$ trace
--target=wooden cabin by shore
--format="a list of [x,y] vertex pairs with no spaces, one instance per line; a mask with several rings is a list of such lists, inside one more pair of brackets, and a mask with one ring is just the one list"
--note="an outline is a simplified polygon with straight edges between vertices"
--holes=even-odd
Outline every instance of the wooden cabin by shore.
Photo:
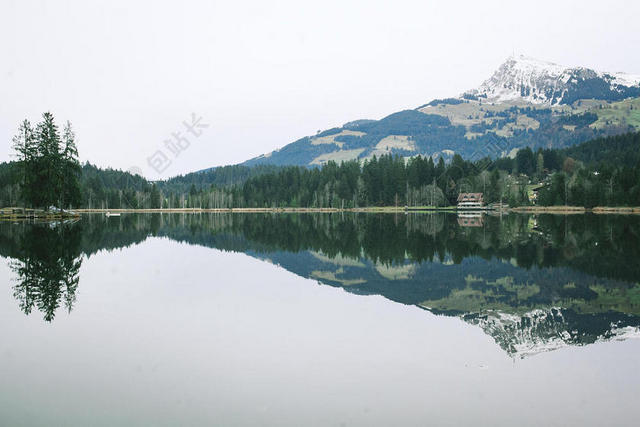
[[484,213],[481,211],[463,211],[457,213],[457,219],[459,226],[464,227],[479,227],[483,226],[483,217]]
[[457,200],[457,209],[480,209],[484,207],[483,193],[460,193]]

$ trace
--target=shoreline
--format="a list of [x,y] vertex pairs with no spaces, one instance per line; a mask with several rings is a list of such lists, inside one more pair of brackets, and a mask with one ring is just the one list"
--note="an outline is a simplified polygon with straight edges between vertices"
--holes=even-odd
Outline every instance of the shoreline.
[[367,213],[441,212],[454,213],[505,213],[556,214],[560,215],[593,213],[594,214],[640,214],[640,207],[601,207],[587,208],[576,206],[526,206],[509,208],[501,210],[483,209],[458,209],[454,206],[442,207],[403,207],[388,206],[386,207],[334,208],[296,208],[292,207],[270,208],[183,208],[137,209],[75,209],[74,212],[79,214],[92,213],[212,213],[339,213],[344,212]]
[[80,217],[80,214],[74,211],[67,210],[49,211],[38,209],[15,207],[5,207],[0,209],[0,220],[57,220],[76,219]]
[[563,214],[582,214],[586,213],[601,214],[640,214],[640,207],[614,207],[598,206],[591,208],[587,208],[576,206],[524,206],[522,207],[516,207],[508,209],[512,212],[519,213],[534,213]]
[[435,213],[500,214],[512,213],[521,214],[541,214],[570,215],[590,213],[600,215],[604,214],[627,215],[640,215],[640,207],[612,207],[602,206],[591,208],[587,208],[576,206],[527,206],[507,208],[501,210],[484,208],[478,209],[458,209],[454,206],[438,207],[425,206],[415,207],[408,207],[382,206],[380,207],[339,208],[297,208],[291,207],[269,208],[193,208],[129,209],[78,209],[61,212],[56,212],[17,208],[0,208],[0,220],[19,220],[23,219],[48,220],[57,220],[79,218],[81,214],[98,214],[147,213],[346,213],[391,213],[395,214],[404,213]]

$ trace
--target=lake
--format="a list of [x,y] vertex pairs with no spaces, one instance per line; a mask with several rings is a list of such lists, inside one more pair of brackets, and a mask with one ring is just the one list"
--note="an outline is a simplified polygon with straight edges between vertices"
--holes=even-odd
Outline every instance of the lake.
[[124,214],[119,217],[85,215],[77,222],[50,224],[0,223],[0,274],[4,284],[0,298],[0,424],[9,426],[220,425],[302,425],[341,426],[402,425],[563,426],[636,425],[640,412],[640,231],[640,217],[605,215],[553,215],[357,214]]

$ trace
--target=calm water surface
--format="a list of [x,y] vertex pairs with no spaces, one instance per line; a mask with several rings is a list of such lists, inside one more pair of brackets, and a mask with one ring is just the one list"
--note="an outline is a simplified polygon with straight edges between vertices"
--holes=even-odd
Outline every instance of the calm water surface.
[[134,214],[108,218],[92,214],[70,224],[0,224],[0,276],[4,283],[0,297],[0,424],[9,426],[218,425],[559,425],[637,425],[640,414],[640,284],[640,218],[623,216],[525,216],[459,218],[449,214],[372,215]]

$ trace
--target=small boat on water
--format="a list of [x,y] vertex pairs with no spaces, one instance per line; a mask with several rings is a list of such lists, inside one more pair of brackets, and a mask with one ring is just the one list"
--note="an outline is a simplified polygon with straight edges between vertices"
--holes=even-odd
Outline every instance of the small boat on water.
[[105,215],[105,216],[109,217],[114,216],[118,216],[118,218],[121,214],[119,212],[117,213],[106,212]]

